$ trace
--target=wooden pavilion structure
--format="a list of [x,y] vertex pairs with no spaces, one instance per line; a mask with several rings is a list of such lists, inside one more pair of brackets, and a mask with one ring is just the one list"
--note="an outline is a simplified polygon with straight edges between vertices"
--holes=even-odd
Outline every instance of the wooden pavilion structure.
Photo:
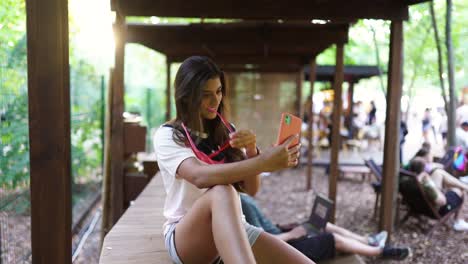
[[[170,80],[170,64],[174,62],[180,62],[192,55],[204,55],[212,58],[225,72],[243,72],[247,71],[264,72],[294,72],[301,76],[303,65],[307,63],[318,54],[333,44],[343,44],[347,42],[349,23],[330,24],[320,25],[308,23],[249,22],[239,23],[211,24],[167,25],[127,24],[126,31],[126,43],[138,43],[165,54],[167,58],[167,80]],[[166,119],[170,118],[170,83],[167,83],[166,106]],[[301,105],[298,99],[297,104],[298,112]]]
[[[360,80],[373,77],[375,76],[379,76],[383,74],[381,70],[378,66],[366,65],[345,65],[343,72],[343,81],[348,83],[348,88],[347,95],[348,105],[347,114],[349,118],[347,123],[352,124],[353,115],[350,113],[353,113],[353,109],[354,85],[358,83]],[[329,65],[321,65],[317,66],[315,75],[318,82],[327,82],[332,84],[334,82],[335,66]],[[304,80],[309,82],[310,78],[310,68],[307,64],[304,68]]]
[[[70,108],[68,42],[68,3],[63,0],[26,0],[27,18],[29,125],[30,138],[31,238],[33,263],[62,264],[71,262],[71,193]],[[396,200],[396,186],[398,167],[398,137],[400,102],[402,82],[403,48],[403,21],[408,18],[408,6],[425,0],[361,0],[345,1],[341,0],[319,1],[294,0],[282,1],[245,1],[225,2],[209,0],[192,1],[174,0],[167,1],[139,0],[111,0],[112,8],[116,13],[115,29],[116,35],[116,45],[115,66],[112,83],[113,91],[113,103],[111,135],[109,142],[112,148],[112,160],[113,190],[121,189],[122,183],[116,176],[122,173],[123,104],[124,86],[124,48],[127,36],[126,16],[190,17],[239,19],[252,21],[280,19],[286,21],[309,21],[313,19],[330,20],[334,22],[350,22],[363,18],[391,20],[390,46],[387,93],[387,113],[385,133],[382,204],[380,227],[391,233],[393,226],[394,205]],[[343,43],[339,43],[337,48],[334,89],[336,95],[340,95],[343,78]],[[338,172],[338,144],[332,144],[332,151],[329,196],[333,199],[336,195],[336,183]],[[334,125],[338,124],[341,107],[340,96],[336,96],[335,104],[337,108],[333,117]],[[311,52],[310,62],[311,84],[315,79],[315,55]],[[115,221],[123,210],[118,208],[113,211]],[[334,129],[333,138],[338,138],[338,129]],[[115,204],[121,203],[116,196]]]

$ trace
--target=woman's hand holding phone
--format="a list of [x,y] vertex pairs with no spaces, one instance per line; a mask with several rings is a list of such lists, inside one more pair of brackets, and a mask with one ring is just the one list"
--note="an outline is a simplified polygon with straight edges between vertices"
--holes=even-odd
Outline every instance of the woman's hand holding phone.
[[264,171],[270,172],[286,168],[297,166],[300,153],[299,149],[300,149],[301,144],[296,144],[295,146],[289,147],[289,146],[293,141],[298,139],[300,135],[292,135],[285,140],[282,144],[269,148],[262,152],[260,156],[264,163]]

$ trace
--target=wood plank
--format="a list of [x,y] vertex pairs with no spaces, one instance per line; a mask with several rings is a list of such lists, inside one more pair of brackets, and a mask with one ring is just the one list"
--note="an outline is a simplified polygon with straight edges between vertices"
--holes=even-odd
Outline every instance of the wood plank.
[[162,226],[166,220],[163,214],[163,209],[166,196],[161,175],[157,174],[149,183],[134,203],[129,207],[105,238],[102,249],[99,263],[104,264],[111,264],[126,263],[135,264],[158,263],[172,263],[165,248]]
[[407,3],[403,1],[385,0],[359,0],[345,1],[339,0],[317,1],[300,0],[278,1],[255,1],[241,0],[229,2],[210,0],[195,1],[173,0],[162,1],[144,0],[113,0],[112,10],[116,10],[116,5],[129,16],[150,16],[173,17],[181,17],[222,18],[255,19],[300,19],[309,20],[313,18],[317,19],[334,20],[340,19],[349,21],[362,18],[389,19],[408,19]]
[[335,211],[337,204],[336,196],[337,192],[337,181],[339,173],[338,170],[339,164],[338,157],[340,145],[341,138],[340,133],[341,122],[342,108],[342,86],[344,75],[344,44],[336,44],[336,63],[334,89],[334,102],[332,119],[331,154],[330,161],[329,184],[329,197],[334,203],[334,204],[330,218],[330,222],[335,223]]
[[71,157],[70,134],[70,100],[69,67],[68,22],[68,8],[67,1],[55,0],[26,0],[27,24],[28,78],[29,132],[31,210],[31,236],[32,258],[33,263],[41,263],[56,264],[71,263],[71,230],[72,226],[71,205]]
[[[241,57],[233,55],[225,55],[222,54],[211,57],[219,66],[224,65],[240,65],[244,64],[261,65],[279,65],[283,64],[288,65],[302,65],[308,62],[312,55],[300,57],[301,56],[295,56],[288,54],[283,55],[279,56],[270,56],[272,55],[266,57],[261,55],[254,55],[245,57]],[[177,55],[169,57],[171,61],[180,62],[188,58],[184,55]]]
[[226,72],[235,73],[244,73],[248,72],[261,73],[296,73],[302,68],[298,65],[253,65],[255,66],[249,65],[219,65],[220,69]]
[[187,43],[192,45],[198,43],[208,44],[219,43],[246,43],[255,44],[276,43],[285,44],[289,43],[299,45],[302,43],[312,44],[327,39],[332,39],[339,42],[346,42],[348,38],[347,34],[349,23],[310,24],[293,24],[287,23],[283,24],[277,23],[262,22],[260,23],[230,23],[224,24],[214,23],[194,24],[182,25],[127,23],[128,29],[126,38],[126,42],[149,41],[159,42],[166,46],[177,44],[181,42]]
[[397,186],[399,167],[399,146],[400,108],[400,103],[402,90],[403,74],[403,21],[392,21],[391,26],[389,64],[389,72],[387,96],[387,106],[386,111],[387,115],[385,125],[385,132],[383,174],[383,181],[381,205],[379,227],[387,231],[390,239],[393,230],[394,222],[395,206],[397,203],[397,198],[398,184]]
[[334,258],[329,260],[318,262],[321,264],[363,264],[365,263],[360,256],[359,256],[355,254],[352,255],[348,254],[346,255],[337,256]]
[[308,132],[307,137],[309,144],[307,152],[307,158],[306,181],[306,189],[309,190],[311,189],[312,173],[313,149],[313,142],[314,136],[313,123],[314,117],[313,108],[313,104],[314,86],[316,78],[316,67],[317,69],[316,57],[310,60],[310,71],[309,75],[310,89],[311,104],[307,111],[309,117],[308,124]]
[[125,91],[124,86],[124,67],[125,45],[125,18],[123,14],[117,12],[114,27],[114,32],[116,41],[115,46],[115,61],[113,90],[112,95],[111,134],[110,141],[111,155],[110,159],[111,175],[111,195],[110,218],[111,223],[115,224],[122,214],[124,210],[123,185],[123,165],[124,151],[123,146],[124,138],[123,134],[124,128],[123,120],[124,102],[124,95]]

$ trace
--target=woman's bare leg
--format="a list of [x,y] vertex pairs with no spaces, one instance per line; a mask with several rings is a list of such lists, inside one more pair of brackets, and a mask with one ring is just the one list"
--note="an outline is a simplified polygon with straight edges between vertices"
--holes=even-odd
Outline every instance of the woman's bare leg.
[[254,244],[252,248],[257,263],[276,264],[288,263],[307,264],[315,263],[303,254],[285,242],[277,238],[272,235],[265,232],[262,232]]
[[352,253],[360,255],[369,256],[377,256],[381,254],[382,253],[382,249],[378,247],[374,247],[370,246],[366,243],[361,243],[360,241],[347,237],[342,236],[339,234],[333,234],[335,241],[335,246],[336,250],[347,253]]
[[210,263],[218,256],[218,252],[225,263],[256,263],[241,219],[240,202],[236,190],[230,185],[219,185],[213,187],[197,200],[187,213],[177,225],[175,231],[175,244],[178,255],[184,263]]
[[327,232],[340,235],[340,236],[353,239],[358,241],[367,245],[368,243],[368,239],[365,237],[352,232],[346,229],[333,224],[328,222],[326,225],[325,230]]
[[433,180],[440,189],[443,187],[447,188],[456,187],[468,192],[468,185],[462,182],[455,177],[444,170],[438,169],[431,174],[432,181]]

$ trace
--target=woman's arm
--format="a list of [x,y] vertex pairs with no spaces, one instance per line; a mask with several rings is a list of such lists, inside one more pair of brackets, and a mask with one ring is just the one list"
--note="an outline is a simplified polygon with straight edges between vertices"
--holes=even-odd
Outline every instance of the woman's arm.
[[[253,197],[259,191],[261,182],[260,183],[261,176],[260,178],[260,174],[256,174],[245,178],[245,179],[242,183],[243,188],[246,193]],[[258,156],[260,153],[257,147],[253,150],[247,150],[246,148],[246,154],[248,159]]]
[[286,241],[286,242],[293,239],[297,239],[303,237],[307,235],[307,231],[306,230],[302,225],[299,225],[287,232],[281,233],[274,236],[281,240]]
[[290,167],[296,166],[299,153],[299,145],[288,149],[288,145],[296,136],[292,136],[282,144],[268,149],[259,155],[252,158],[237,162],[222,164],[207,164],[193,157],[185,160],[179,165],[177,172],[179,176],[190,182],[199,188],[207,188],[216,185],[224,185],[242,181],[255,177],[262,172],[268,172]]
[[442,206],[446,204],[447,203],[446,198],[444,194],[435,184],[427,173],[423,172],[421,176],[420,175],[420,180],[423,185],[423,188],[425,188],[425,191],[437,206]]
[[260,181],[261,179],[260,174],[256,174],[256,175],[249,176],[244,179],[242,183],[242,186],[245,192],[251,196],[255,196],[258,191],[259,191],[261,182]]

